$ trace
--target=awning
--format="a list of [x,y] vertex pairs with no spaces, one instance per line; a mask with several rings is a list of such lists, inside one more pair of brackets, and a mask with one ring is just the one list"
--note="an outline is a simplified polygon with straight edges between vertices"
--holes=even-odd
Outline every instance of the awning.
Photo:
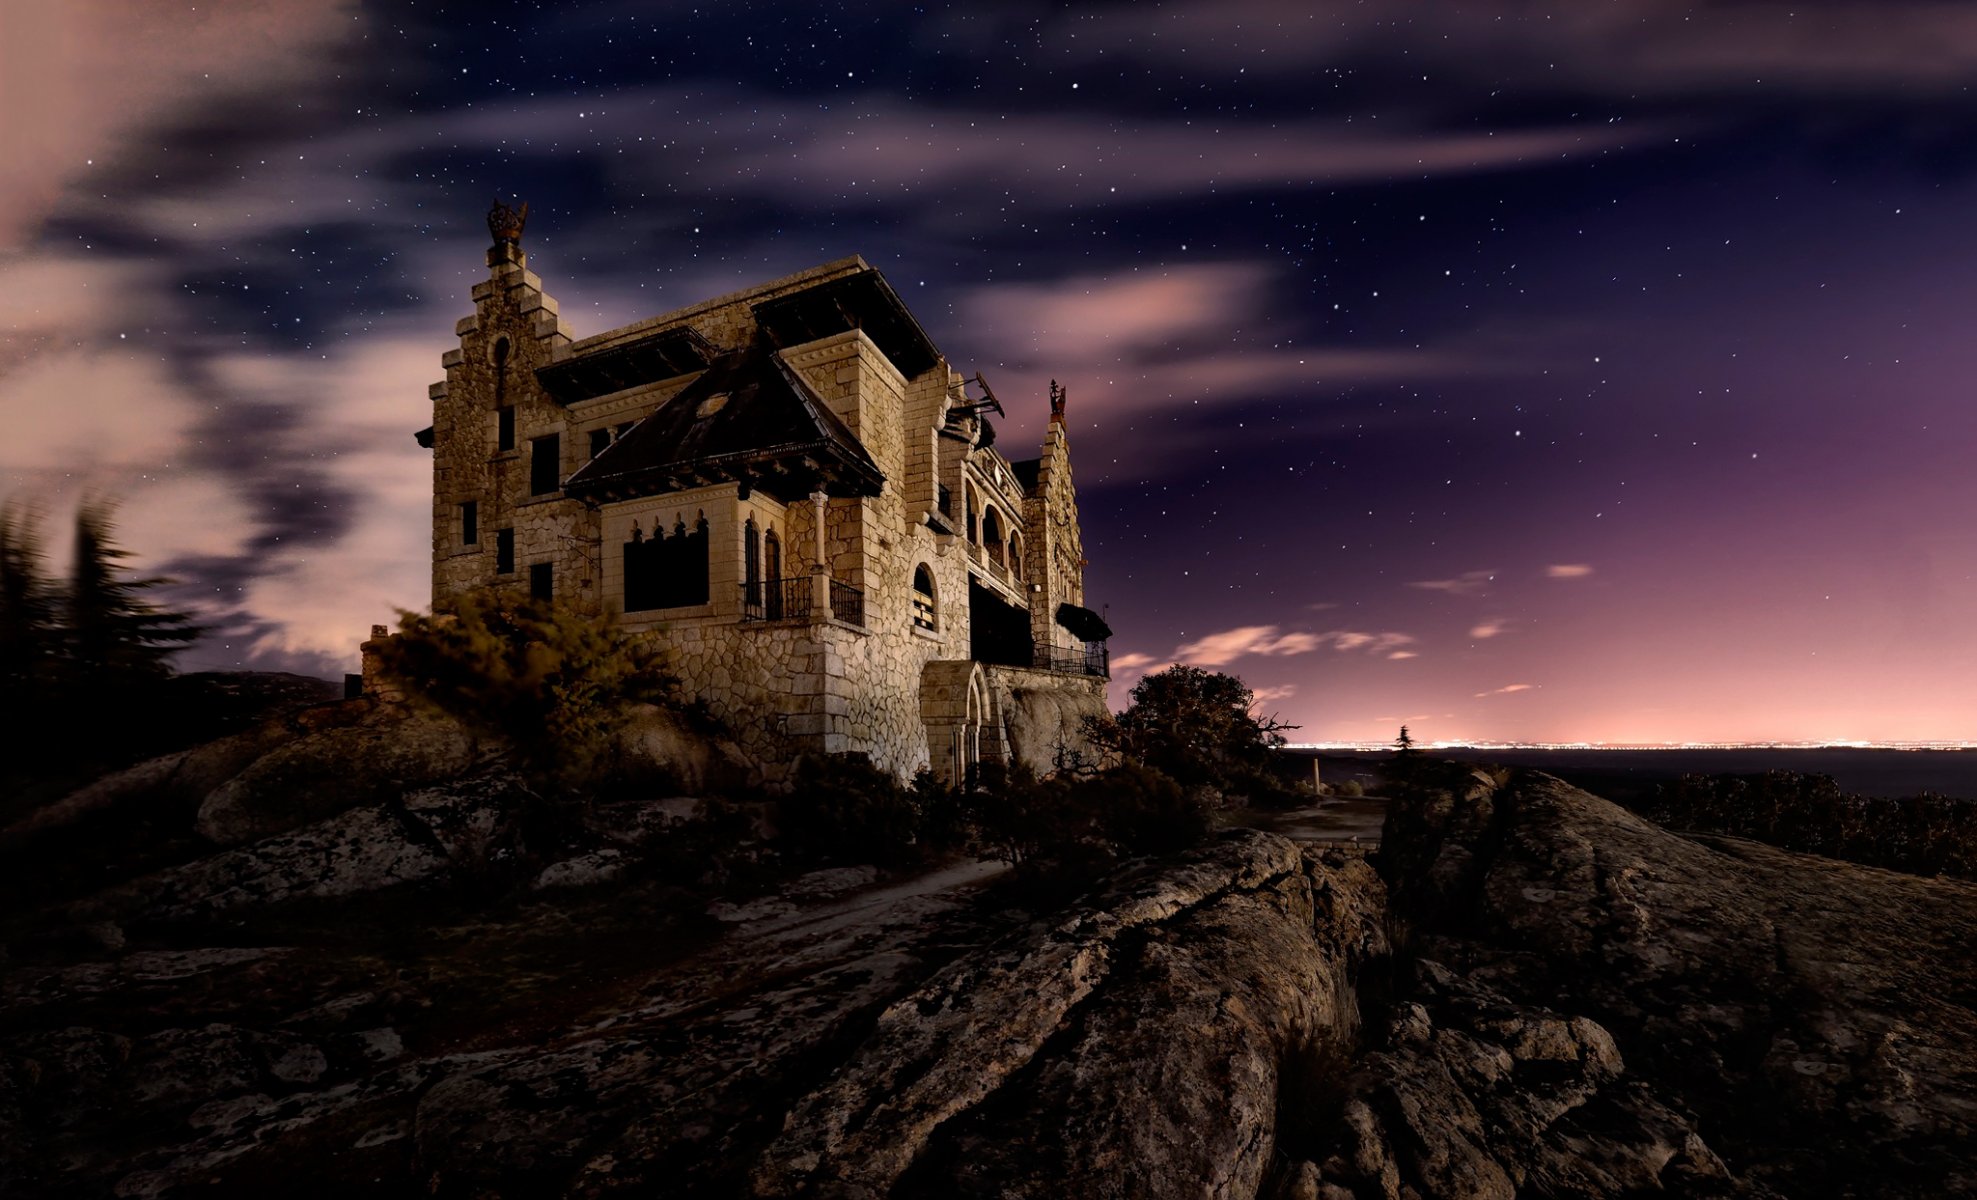
[[1109,639],[1113,632],[1100,615],[1087,608],[1062,602],[1055,612],[1056,623],[1065,628],[1081,641],[1091,642]]

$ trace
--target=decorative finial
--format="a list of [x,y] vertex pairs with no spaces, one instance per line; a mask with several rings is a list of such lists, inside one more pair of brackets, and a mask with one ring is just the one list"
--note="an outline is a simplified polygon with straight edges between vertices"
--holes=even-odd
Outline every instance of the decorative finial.
[[497,195],[487,216],[488,227],[496,245],[504,243],[519,245],[528,212],[528,205],[525,201],[516,209],[501,202]]
[[1067,390],[1060,387],[1057,381],[1053,379],[1050,383],[1050,423],[1061,424],[1065,423],[1066,404],[1068,395]]

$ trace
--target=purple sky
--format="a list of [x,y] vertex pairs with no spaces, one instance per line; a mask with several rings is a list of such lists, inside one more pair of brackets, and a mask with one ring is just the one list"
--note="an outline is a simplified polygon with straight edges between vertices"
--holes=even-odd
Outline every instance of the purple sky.
[[962,372],[984,371],[1011,412],[1000,443],[1019,458],[1041,430],[1047,380],[1068,385],[1093,602],[1117,629],[1115,700],[1142,670],[1183,660],[1239,674],[1308,740],[1387,740],[1402,721],[1431,740],[1977,739],[1977,340],[1964,329],[1977,309],[1977,8],[1949,3],[1253,3],[941,6],[356,4],[78,1],[8,14],[0,87],[14,120],[0,142],[0,494],[39,500],[57,521],[91,491],[121,495],[124,540],[221,628],[186,664],[346,671],[368,626],[426,602],[429,462],[411,438],[482,263],[492,193],[530,201],[530,260],[579,336],[849,253],[879,265]]

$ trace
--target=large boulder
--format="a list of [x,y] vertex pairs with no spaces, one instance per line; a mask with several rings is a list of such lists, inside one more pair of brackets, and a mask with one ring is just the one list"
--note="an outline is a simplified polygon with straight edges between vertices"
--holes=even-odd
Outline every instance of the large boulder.
[[798,1103],[754,1174],[757,1195],[942,1196],[1254,1196],[1269,1171],[1285,1068],[1325,1045],[1341,1053],[1357,1031],[1354,979],[1361,964],[1384,951],[1378,882],[1362,861],[1320,863],[1280,837],[1244,831],[1159,870],[1125,881],[1056,923],[1003,947],[966,957],[881,1013],[876,1031],[823,1087]]
[[[1396,804],[1383,851],[1401,918],[1414,932],[1411,947],[1482,989],[1594,1022],[1608,1032],[1631,1077],[1696,1115],[1695,1127],[1746,1187],[1792,1195],[1908,1196],[1977,1194],[1977,954],[1977,884],[1893,873],[1727,838],[1678,836],[1548,776],[1530,774],[1498,790],[1478,783],[1466,796],[1418,798]],[[1668,1159],[1706,1177],[1707,1157],[1682,1151]]]
[[619,768],[635,775],[656,773],[668,779],[678,791],[700,794],[743,786],[760,776],[759,770],[732,739],[722,736],[674,709],[650,704],[632,705],[614,739]]
[[348,897],[447,875],[497,873],[522,862],[524,818],[534,799],[517,777],[494,772],[415,791],[401,800],[353,808],[315,823],[207,857],[145,878],[77,907],[82,918],[178,920],[298,900]]
[[377,705],[361,723],[319,730],[272,749],[213,790],[200,805],[194,829],[201,835],[221,845],[237,845],[292,829],[356,807],[387,801],[419,787],[451,780],[470,772],[483,749],[480,737],[456,719],[399,705]]

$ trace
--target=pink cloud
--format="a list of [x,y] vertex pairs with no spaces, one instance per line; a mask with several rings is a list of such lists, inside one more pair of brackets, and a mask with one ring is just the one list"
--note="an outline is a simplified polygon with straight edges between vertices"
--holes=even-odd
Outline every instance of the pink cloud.
[[1473,570],[1451,579],[1430,580],[1410,582],[1408,586],[1419,589],[1443,592],[1452,595],[1476,595],[1485,592],[1497,573],[1493,570]]
[[6,36],[0,39],[0,100],[17,118],[9,121],[8,171],[0,185],[0,250],[19,246],[69,189],[99,169],[139,127],[175,101],[235,98],[281,82],[306,92],[315,72],[335,67],[324,48],[364,33],[354,0],[207,0],[196,7],[132,4],[111,0],[66,0],[59,4],[8,5]]
[[1545,571],[1546,577],[1554,579],[1570,579],[1587,577],[1594,573],[1594,568],[1588,564],[1554,564],[1547,566]]
[[1489,618],[1477,624],[1470,629],[1469,636],[1480,640],[1492,638],[1500,635],[1507,631],[1509,624],[1505,618]]
[[1535,685],[1524,683],[1515,683],[1495,689],[1474,694],[1475,698],[1484,698],[1495,695],[1511,694],[1534,689]]
[[1212,667],[1225,665],[1240,657],[1293,655],[1311,652],[1321,645],[1319,636],[1307,633],[1280,634],[1275,624],[1240,627],[1216,633],[1177,648],[1173,654],[1176,659],[1194,666]]

